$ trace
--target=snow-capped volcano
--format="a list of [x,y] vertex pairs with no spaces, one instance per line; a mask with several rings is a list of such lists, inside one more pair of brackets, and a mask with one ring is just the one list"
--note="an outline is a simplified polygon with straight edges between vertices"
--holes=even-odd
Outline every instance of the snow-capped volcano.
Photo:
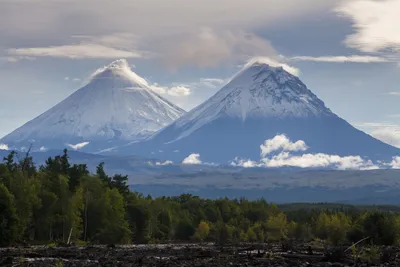
[[17,149],[31,145],[36,149],[42,147],[49,148],[62,148],[69,144],[71,148],[81,144],[86,144],[85,148],[91,151],[107,148],[113,141],[120,144],[142,139],[171,123],[185,112],[156,93],[152,91],[145,79],[132,72],[126,60],[122,59],[113,62],[109,65],[96,71],[91,77],[87,85],[83,87],[52,108],[1,139],[0,143],[6,143],[10,148]]
[[232,78],[230,82],[226,85],[212,97],[145,141],[116,150],[117,153],[139,153],[145,156],[151,156],[171,160],[181,160],[193,153],[200,154],[204,161],[225,164],[237,157],[255,159],[260,158],[260,146],[265,140],[270,139],[279,134],[285,134],[293,140],[302,140],[310,146],[308,153],[325,153],[343,156],[352,155],[358,155],[374,159],[387,159],[400,154],[400,150],[375,139],[368,135],[356,129],[335,114],[295,76],[287,72],[281,67],[273,67],[262,62],[252,62]]

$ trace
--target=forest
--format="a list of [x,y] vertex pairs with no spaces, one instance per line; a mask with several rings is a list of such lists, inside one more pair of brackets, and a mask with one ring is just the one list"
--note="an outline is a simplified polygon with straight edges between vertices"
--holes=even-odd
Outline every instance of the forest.
[[27,154],[20,158],[16,152],[10,152],[0,165],[0,246],[4,247],[19,244],[124,244],[135,243],[146,244],[167,243],[212,242],[220,244],[279,242],[283,240],[295,240],[307,242],[313,240],[321,240],[327,244],[335,245],[352,244],[367,237],[365,242],[376,245],[394,245],[400,242],[400,214],[394,209],[385,209],[358,207],[347,205],[333,205],[320,203],[312,205],[300,204],[279,206],[261,199],[256,201],[249,201],[245,199],[204,199],[188,194],[172,197],[153,198],[129,190],[128,177],[121,174],[110,176],[106,174],[103,163],[98,165],[95,173],[90,173],[85,164],[73,164],[69,162],[68,151],[64,150],[63,154],[47,160],[43,166],[36,166],[31,157]]

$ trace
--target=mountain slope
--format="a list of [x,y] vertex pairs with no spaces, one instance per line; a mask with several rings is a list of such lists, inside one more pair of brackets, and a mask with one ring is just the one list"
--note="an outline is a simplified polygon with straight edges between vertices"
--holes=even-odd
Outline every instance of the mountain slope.
[[192,153],[199,153],[203,161],[225,164],[237,157],[255,159],[260,159],[260,146],[265,140],[270,139],[279,134],[285,134],[293,140],[303,140],[311,148],[306,152],[313,153],[325,153],[343,156],[358,155],[376,160],[387,160],[396,155],[400,155],[400,150],[375,139],[368,135],[356,129],[335,114],[295,76],[290,74],[280,67],[275,68],[261,62],[257,62],[246,67],[234,77],[231,81],[212,97],[164,129],[158,132],[146,141],[126,147],[120,148],[114,153],[138,153],[144,156],[150,156],[173,160],[181,160]]
[[152,91],[145,80],[132,72],[126,60],[118,60],[105,67],[100,69],[92,75],[89,83],[46,112],[1,139],[0,143],[5,143],[11,148],[19,149],[33,144],[34,148],[44,147],[50,149],[64,147],[68,144],[77,144],[85,142],[90,142],[84,148],[91,151],[107,148],[112,143],[119,144],[139,140],[146,137],[180,117],[184,111]]

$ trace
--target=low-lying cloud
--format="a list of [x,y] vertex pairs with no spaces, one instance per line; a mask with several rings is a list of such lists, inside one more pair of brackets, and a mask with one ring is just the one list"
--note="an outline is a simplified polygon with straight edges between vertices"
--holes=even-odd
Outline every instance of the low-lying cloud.
[[267,140],[260,146],[261,150],[261,156],[264,157],[272,153],[273,152],[281,150],[284,151],[304,151],[308,149],[304,141],[300,140],[295,142],[291,142],[286,136],[287,135],[278,135],[271,139]]
[[167,160],[163,162],[156,162],[156,164],[154,165],[158,166],[162,166],[173,165],[173,161]]
[[[338,155],[331,155],[322,153],[312,154],[309,153],[300,155],[294,155],[290,153],[292,152],[306,151],[308,148],[306,144],[303,140],[299,140],[293,143],[286,135],[276,135],[274,138],[267,140],[260,146],[261,150],[261,157],[260,161],[247,160],[235,158],[231,165],[235,166],[239,166],[247,168],[256,167],[266,167],[270,168],[287,167],[312,168],[332,168],[340,170],[365,170],[378,169],[379,167],[375,165],[371,160],[366,160],[359,156],[348,156],[342,157]],[[274,152],[280,152],[271,156],[270,155]]]
[[4,144],[0,144],[0,150],[9,150],[9,149],[8,145]]
[[74,144],[76,145],[70,144],[68,144],[68,148],[69,147],[74,150],[78,150],[81,149],[89,144],[91,142],[81,142],[83,143]]
[[390,164],[390,166],[394,169],[400,169],[400,156],[396,157],[395,156]]
[[200,154],[192,153],[194,154],[191,154],[182,161],[182,164],[191,165],[197,165],[202,164],[202,161],[200,159]]

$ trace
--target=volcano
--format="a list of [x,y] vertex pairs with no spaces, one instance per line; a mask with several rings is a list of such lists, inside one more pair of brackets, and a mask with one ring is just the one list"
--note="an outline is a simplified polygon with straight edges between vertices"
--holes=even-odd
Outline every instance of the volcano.
[[113,62],[109,65],[96,71],[91,77],[87,85],[86,85],[46,112],[22,126],[0,140],[0,143],[7,144],[10,149],[23,150],[30,146],[35,150],[68,148],[79,149],[89,152],[94,152],[102,150],[108,147],[137,141],[147,137],[162,128],[168,125],[186,112],[171,103],[153,91],[145,80],[131,70],[127,61],[122,59]]
[[357,129],[335,114],[314,94],[307,87],[299,78],[291,74],[281,67],[274,67],[259,61],[249,64],[232,78],[223,88],[205,102],[184,115],[171,124],[144,141],[117,149],[112,153],[139,154],[167,160],[181,161],[190,154],[199,154],[204,162],[212,162],[222,164],[226,164],[235,158],[260,159],[260,146],[266,140],[270,139],[279,134],[284,134],[293,140],[303,140],[309,147],[306,153],[323,153],[342,156],[358,155],[373,160],[390,160],[393,156],[400,155],[400,150],[382,142]]

